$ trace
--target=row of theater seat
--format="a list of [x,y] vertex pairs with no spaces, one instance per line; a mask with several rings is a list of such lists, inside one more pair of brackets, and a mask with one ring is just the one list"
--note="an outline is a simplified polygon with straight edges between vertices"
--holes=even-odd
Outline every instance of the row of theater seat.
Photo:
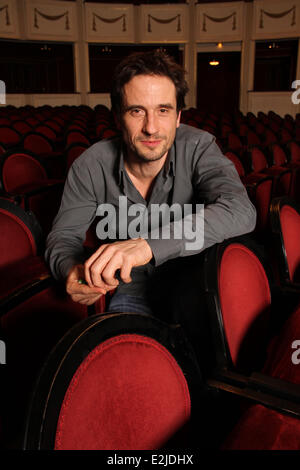
[[[93,110],[87,106],[50,108],[46,106],[34,109],[27,107],[17,109],[12,107],[0,120],[5,127],[0,128],[0,141],[6,149],[0,159],[0,169],[1,192],[21,202],[22,206],[34,211],[47,235],[51,227],[54,215],[57,211],[67,170],[75,159],[87,148],[95,142],[103,138],[112,137],[118,133],[112,114],[106,107],[100,105]],[[297,139],[297,130],[299,126],[299,115],[294,119],[288,115],[283,119],[274,113],[262,114],[257,118],[249,112],[246,117],[241,113],[219,116],[202,113],[198,110],[191,108],[182,114],[182,121],[213,131],[224,154],[232,160],[257,210],[258,215],[256,231],[263,236],[268,226],[268,214],[271,198],[285,195],[298,202],[300,201],[299,186],[300,145]],[[249,144],[242,142],[245,132],[240,131],[241,136],[232,132],[245,127],[253,134],[260,124],[265,130],[269,125],[269,130],[273,132],[275,124],[283,129],[288,129],[293,140],[286,142],[273,142],[266,145]],[[11,129],[22,121],[32,127],[29,133],[25,127],[21,141],[5,139],[6,132],[10,125]],[[238,143],[229,137],[234,134],[238,139]],[[231,130],[226,135],[224,125]],[[48,210],[42,210],[43,204]],[[56,134],[51,139],[50,133]]]
[[[202,255],[183,261],[174,273],[173,285],[181,285],[180,293],[174,288],[164,294],[176,308],[168,323],[128,312],[107,316],[105,298],[92,308],[86,308],[71,301],[60,285],[53,280],[43,260],[45,234],[33,213],[29,212],[26,198],[19,202],[25,191],[1,199],[1,245],[2,249],[0,306],[1,310],[1,337],[7,346],[7,366],[2,377],[2,407],[0,415],[3,446],[31,449],[112,449],[203,448],[234,448],[299,449],[299,375],[296,367],[291,361],[291,344],[298,339],[299,293],[299,249],[300,215],[295,202],[275,198],[273,193],[263,247],[244,237],[218,245]],[[89,119],[83,119],[88,127],[80,134],[93,136],[86,131],[95,128]],[[164,318],[163,301],[157,318]],[[24,174],[22,168],[16,179],[20,181]],[[262,262],[261,251],[270,258]],[[275,282],[268,281],[272,273]],[[64,183],[62,178],[53,184]],[[36,155],[29,155],[35,163]],[[267,181],[275,179],[264,175]],[[291,428],[295,436],[291,440]],[[265,426],[271,431],[264,433]]]
[[100,106],[93,111],[89,108],[83,107],[62,107],[51,109],[47,107],[41,107],[31,113],[26,108],[18,110],[14,109],[3,118],[0,128],[0,141],[2,148],[2,155],[0,155],[0,193],[18,203],[27,210],[31,210],[37,217],[46,236],[52,225],[53,219],[58,210],[67,171],[74,160],[87,148],[99,139],[117,133],[112,128],[112,116],[107,108]]
[[[71,301],[62,287],[52,279],[40,255],[39,230],[35,220],[16,205],[4,199],[0,199],[3,255],[1,271],[6,283],[1,288],[1,338],[7,346],[7,368],[2,370],[1,404],[2,440],[4,446],[29,449],[122,449],[197,448],[299,450],[300,434],[300,375],[297,361],[292,361],[293,346],[300,338],[299,306],[300,302],[300,244],[300,209],[285,197],[272,200],[271,210],[272,242],[272,260],[276,260],[276,269],[269,262],[267,253],[248,236],[232,239],[213,247],[200,255],[182,260],[172,281],[181,285],[181,289],[172,291],[172,304],[182,305],[168,323],[158,319],[163,317],[164,311],[157,311],[157,318],[126,312],[105,315],[105,298],[91,310]],[[18,253],[12,253],[12,245],[18,248]]]
[[94,110],[86,106],[72,107],[63,106],[56,108],[46,107],[48,106],[28,110],[27,107],[18,109],[13,109],[10,114],[6,111],[5,117],[2,117],[0,112],[0,152],[4,152],[12,148],[17,148],[30,151],[44,158],[52,153],[52,158],[57,157],[62,155],[62,161],[56,161],[57,166],[62,165],[62,168],[58,168],[52,167],[52,171],[61,172],[67,169],[70,165],[75,154],[74,151],[68,156],[69,148],[75,144],[81,145],[85,148],[100,139],[115,135],[117,131],[112,114],[105,106],[98,105]]

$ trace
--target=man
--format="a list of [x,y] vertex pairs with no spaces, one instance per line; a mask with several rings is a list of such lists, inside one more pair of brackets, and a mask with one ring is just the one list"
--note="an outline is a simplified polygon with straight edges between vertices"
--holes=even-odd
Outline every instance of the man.
[[[59,212],[47,240],[46,258],[55,277],[66,281],[66,288],[73,300],[88,305],[95,303],[101,295],[116,289],[109,307],[110,311],[127,310],[151,313],[148,287],[157,268],[170,260],[199,253],[210,246],[227,238],[250,232],[254,229],[256,220],[255,210],[231,162],[223,156],[212,135],[200,130],[180,124],[181,111],[184,107],[185,96],[188,90],[183,69],[160,51],[135,54],[127,58],[116,69],[111,95],[112,107],[122,135],[114,139],[100,141],[89,148],[76,160],[69,171]],[[159,225],[145,227],[135,236],[130,236],[129,230],[133,212],[138,208],[144,213],[144,220],[149,221],[158,207],[184,208],[184,204],[194,208],[193,214],[177,216],[164,223],[169,232],[169,237],[162,238]],[[86,232],[97,214],[103,216],[112,205],[116,216],[106,231],[114,235],[105,241],[104,224],[98,226],[99,248],[91,255],[87,255],[83,247]],[[185,227],[190,223],[190,229],[181,231],[178,238],[178,225],[181,221]],[[201,208],[200,203],[205,205],[203,221],[201,226]],[[192,233],[196,243],[188,245]],[[128,230],[124,237],[124,219]],[[127,206],[127,214],[124,214],[124,200]]]

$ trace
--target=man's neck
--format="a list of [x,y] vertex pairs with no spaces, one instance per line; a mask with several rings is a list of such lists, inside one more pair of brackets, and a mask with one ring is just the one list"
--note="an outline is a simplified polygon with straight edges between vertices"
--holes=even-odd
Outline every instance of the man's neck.
[[163,167],[167,158],[167,154],[157,161],[145,162],[139,161],[127,155],[126,156],[124,163],[125,168],[132,182],[136,188],[138,190],[145,200],[148,200],[151,194],[155,179]]
[[128,154],[125,156],[124,163],[126,170],[129,174],[142,181],[148,181],[154,179],[163,167],[166,161],[167,157],[167,152],[163,157],[158,160],[146,162],[147,161],[142,161]]

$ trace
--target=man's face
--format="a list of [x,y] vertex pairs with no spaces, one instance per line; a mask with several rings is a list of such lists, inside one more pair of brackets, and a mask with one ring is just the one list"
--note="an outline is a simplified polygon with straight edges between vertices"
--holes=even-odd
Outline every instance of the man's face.
[[176,129],[179,125],[180,119],[180,113],[177,113],[176,106],[176,93],[174,84],[168,77],[153,75],[137,75],[124,86],[124,108],[121,121],[123,136],[129,155],[140,161],[147,162],[158,160],[165,156],[172,145],[175,137]]

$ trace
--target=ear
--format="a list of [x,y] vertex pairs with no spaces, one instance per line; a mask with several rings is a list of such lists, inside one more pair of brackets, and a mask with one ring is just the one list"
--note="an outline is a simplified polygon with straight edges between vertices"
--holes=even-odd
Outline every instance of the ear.
[[180,124],[181,114],[181,109],[178,113],[177,117],[176,126],[178,128]]

